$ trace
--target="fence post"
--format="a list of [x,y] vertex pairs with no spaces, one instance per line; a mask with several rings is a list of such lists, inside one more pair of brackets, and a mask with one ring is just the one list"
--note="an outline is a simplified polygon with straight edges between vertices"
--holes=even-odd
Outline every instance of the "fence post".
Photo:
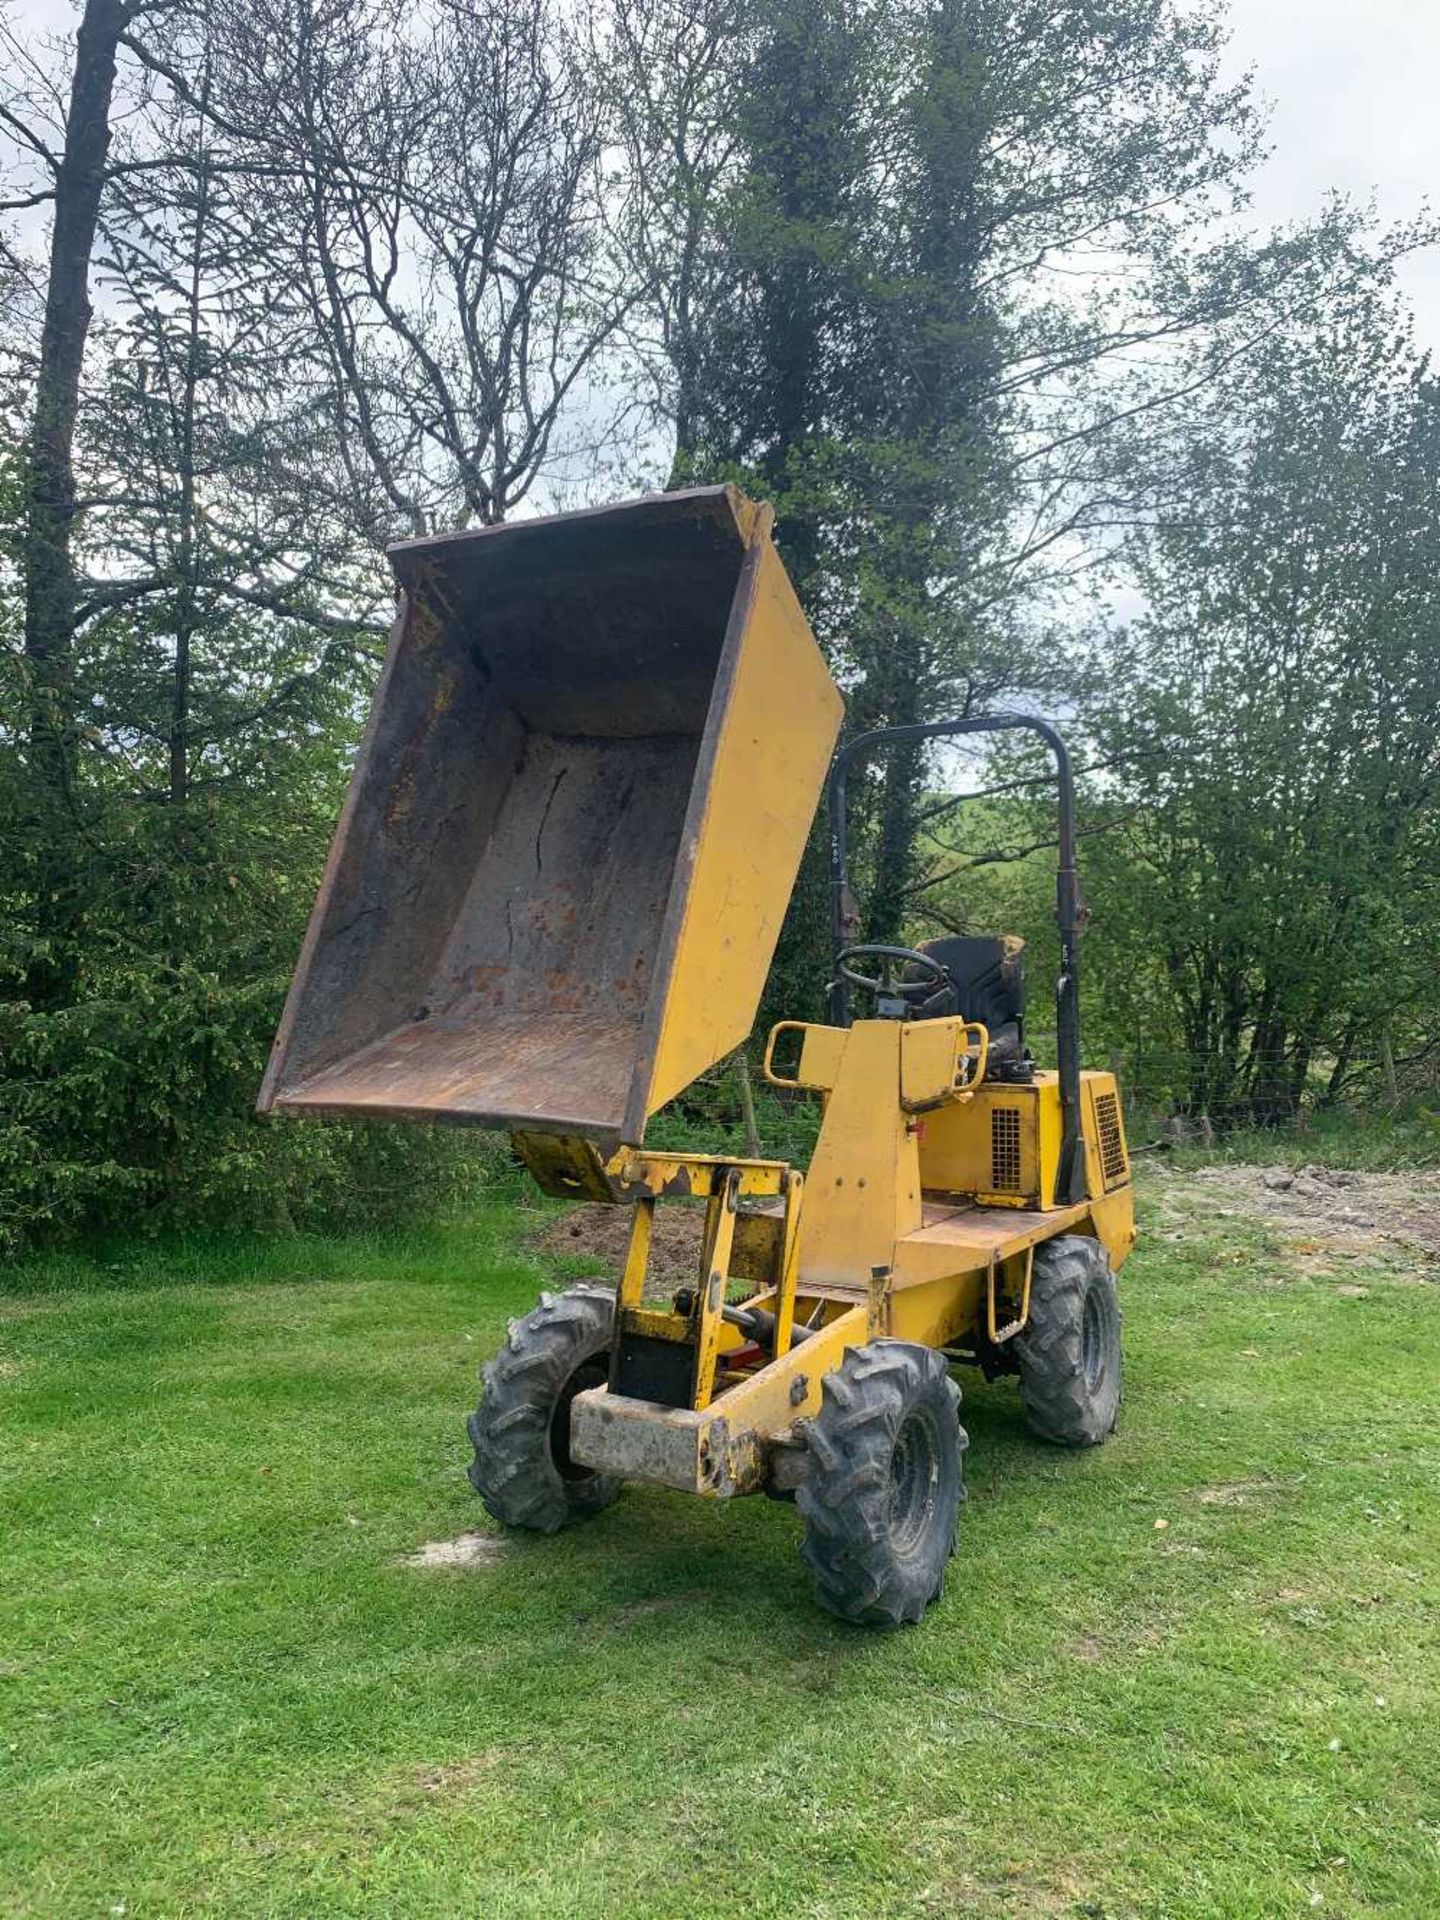
[[743,1043],[732,1056],[736,1074],[745,1133],[747,1153],[751,1159],[760,1159],[761,1148],[747,1047]]
[[1390,1024],[1386,1022],[1380,1033],[1381,1061],[1387,1107],[1393,1113],[1400,1105],[1400,1093],[1392,1043]]

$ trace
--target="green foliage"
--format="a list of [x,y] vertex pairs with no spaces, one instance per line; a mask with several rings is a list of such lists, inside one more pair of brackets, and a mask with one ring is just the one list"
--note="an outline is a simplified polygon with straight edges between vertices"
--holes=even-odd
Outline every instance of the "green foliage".
[[[0,967],[0,1244],[77,1228],[223,1221],[285,1227],[343,1219],[378,1220],[445,1204],[477,1176],[479,1155],[465,1140],[390,1128],[318,1128],[257,1121],[252,1108],[342,788],[335,719],[328,735],[247,742],[246,765],[175,806],[124,791],[106,754],[92,742],[81,755],[76,824],[84,858],[74,875],[62,930],[39,934],[26,893],[27,847],[13,832],[0,836],[0,879],[10,900]],[[64,998],[33,1005],[25,989],[39,959],[69,986]],[[20,756],[0,749],[0,781],[24,782]]]
[[[749,1151],[736,1068],[732,1059],[707,1073],[657,1114],[647,1130],[646,1143],[660,1151],[745,1154]],[[818,1133],[820,1114],[819,1104],[811,1095],[785,1096],[761,1080],[756,1062],[751,1067],[757,1130],[762,1156],[788,1161],[803,1168],[807,1165]]]
[[[1198,396],[1174,439],[1148,432],[1126,452],[1133,478],[1155,501],[1153,522],[1130,541],[1123,557],[1143,608],[1127,626],[1107,625],[1079,665],[1067,728],[1080,754],[1081,868],[1092,912],[1081,977],[1088,1057],[1099,1065],[1118,1059],[1134,1106],[1242,1127],[1347,1103],[1433,1098],[1440,1033],[1440,957],[1432,899],[1440,849],[1440,604],[1433,502],[1440,477],[1440,409],[1426,363],[1414,353],[1390,286],[1387,241],[1373,248],[1355,226],[1313,254],[1266,337],[1231,352],[1220,335],[1221,367],[1194,368]],[[1031,942],[1032,995],[1053,973],[1054,790],[1034,758],[1007,748],[989,761],[984,794],[959,808],[937,793],[921,807],[920,873],[906,893],[907,925],[916,938],[948,927],[1018,931]],[[1049,1025],[1043,998],[1032,997],[1032,1026]]]
[[1440,480],[1440,403],[1382,291],[1350,277],[1330,289],[1314,323],[1282,333],[1224,377],[1189,434],[1175,510],[1162,514],[1138,553],[1138,575],[1149,609],[1115,640],[1089,707],[1102,756],[1114,763],[1103,801],[1117,825],[1093,844],[1091,880],[1112,952],[1104,989],[1112,1023],[1184,1049],[1191,1066],[1181,1093],[1192,1111],[1260,1119],[1295,1108],[1323,1059],[1327,1094],[1339,1096],[1362,1056],[1372,1071],[1382,1045],[1419,1060],[1433,1044],[1440,1010],[1440,935],[1433,909],[1440,783],[1440,551],[1433,505]]
[[1396,1113],[1356,1110],[1334,1104],[1300,1112],[1292,1126],[1235,1127],[1221,1134],[1211,1148],[1194,1141],[1176,1148],[1170,1164],[1183,1168],[1205,1165],[1306,1167],[1386,1173],[1440,1170],[1440,1114],[1417,1102]]
[[[42,753],[41,674],[23,639],[18,590],[0,602],[0,1246],[126,1223],[145,1229],[220,1221],[270,1227],[397,1218],[449,1203],[479,1178],[489,1148],[420,1131],[260,1124],[253,1105],[324,858],[376,664],[374,564],[336,520],[320,477],[334,439],[311,394],[312,351],[271,282],[265,236],[243,181],[208,144],[202,117],[178,105],[152,128],[158,162],[109,181],[115,211],[93,269],[107,282],[106,316],[93,334],[77,456],[86,508],[75,524],[78,606],[63,664],[64,778]],[[4,544],[23,575],[26,525],[5,464],[0,494]]]

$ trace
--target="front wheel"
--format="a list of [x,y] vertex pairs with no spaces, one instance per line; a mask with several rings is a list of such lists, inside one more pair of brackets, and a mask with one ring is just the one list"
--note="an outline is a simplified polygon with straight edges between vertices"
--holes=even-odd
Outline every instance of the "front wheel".
[[1080,1448],[1101,1443],[1114,1428],[1122,1384],[1121,1315],[1115,1278],[1101,1244],[1088,1236],[1064,1235],[1045,1243],[1035,1251],[1029,1314],[1025,1329],[1015,1340],[1021,1402],[1028,1423],[1037,1435],[1057,1444]]
[[916,1622],[940,1594],[964,1496],[962,1455],[967,1439],[959,1423],[960,1394],[940,1353],[911,1343],[884,1339],[848,1350],[838,1368],[824,1379],[821,1409],[808,1427],[809,1466],[795,1502],[806,1527],[801,1556],[814,1577],[817,1600],[829,1611],[852,1622],[889,1627]]
[[510,1324],[505,1346],[483,1372],[484,1397],[466,1425],[475,1452],[468,1475],[489,1512],[503,1524],[551,1534],[572,1520],[600,1511],[619,1495],[620,1480],[574,1462],[569,1451],[570,1409],[576,1394],[606,1382],[615,1311],[614,1294],[598,1287],[579,1286],[559,1294],[544,1294],[534,1311]]

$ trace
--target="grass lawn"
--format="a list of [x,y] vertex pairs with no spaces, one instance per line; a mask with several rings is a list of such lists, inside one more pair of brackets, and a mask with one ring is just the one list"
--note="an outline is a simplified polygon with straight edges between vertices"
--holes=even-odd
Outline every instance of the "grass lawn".
[[0,1470],[4,1498],[0,1665],[0,1912],[7,1916],[455,1916],[628,1920],[870,1920],[870,1916],[1415,1916],[1440,1907],[1440,1270],[1394,1247],[1326,1262],[1253,1216],[1218,1217],[1215,1194],[1189,1176],[1151,1177],[1143,1216],[1149,1230],[1125,1277],[1128,1383],[1120,1433],[1102,1451],[1068,1457],[1027,1438],[1011,1384],[965,1383],[971,1500],[945,1598],[921,1628],[883,1637],[834,1623],[811,1607],[791,1510],[755,1499],[723,1507],[637,1489],[587,1527],[558,1539],[505,1541],[487,1564],[445,1569],[406,1564],[416,1547],[488,1524],[465,1480],[462,1423],[479,1365],[543,1278],[514,1203],[498,1201],[478,1227],[395,1241],[218,1243],[38,1262],[12,1272],[0,1305]]

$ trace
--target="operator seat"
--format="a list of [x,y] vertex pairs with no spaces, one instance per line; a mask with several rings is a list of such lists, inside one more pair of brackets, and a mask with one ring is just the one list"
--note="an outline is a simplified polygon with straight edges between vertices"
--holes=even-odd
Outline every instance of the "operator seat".
[[949,982],[913,1007],[911,1018],[959,1017],[984,1024],[988,1031],[990,1070],[995,1077],[1027,1078],[1029,1057],[1024,1046],[1025,985],[1023,963],[1024,940],[1012,935],[990,936],[948,936],[928,942],[918,949],[944,967]]

